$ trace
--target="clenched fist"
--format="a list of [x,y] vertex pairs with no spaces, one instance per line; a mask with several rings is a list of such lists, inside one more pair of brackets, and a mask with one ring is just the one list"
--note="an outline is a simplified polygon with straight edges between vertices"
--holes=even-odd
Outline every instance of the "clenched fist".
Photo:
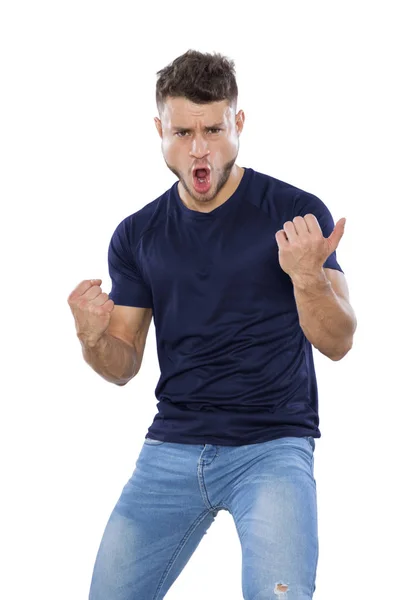
[[101,287],[102,280],[98,279],[92,280],[84,280],[72,291],[67,300],[73,314],[75,321],[77,335],[82,342],[89,346],[94,346],[108,328],[111,316],[114,306],[114,302],[108,298],[108,294],[102,292]]

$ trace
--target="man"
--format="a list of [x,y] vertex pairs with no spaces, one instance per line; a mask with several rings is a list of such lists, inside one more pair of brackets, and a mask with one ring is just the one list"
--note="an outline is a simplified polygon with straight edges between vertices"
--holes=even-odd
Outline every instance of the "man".
[[118,224],[109,245],[109,271],[113,286],[109,296],[100,289],[101,280],[82,281],[68,298],[86,362],[107,381],[124,386],[140,369],[150,321],[154,317],[161,377],[156,388],[158,413],[148,431],[133,473],[110,516],[95,562],[89,600],[162,600],[221,509],[231,512],[242,546],[242,587],[245,600],[309,600],[314,592],[318,552],[316,486],[313,471],[314,439],[320,437],[317,390],[311,345],[334,361],[342,359],[352,346],[357,321],[349,302],[347,285],[335,252],[344,231],[344,218],[336,224],[324,203],[313,195],[274,178],[235,164],[245,117],[243,111],[236,112],[238,93],[233,62],[222,56],[189,51],[159,72],[156,97],[159,115],[155,120],[167,166],[179,179],[167,192]]

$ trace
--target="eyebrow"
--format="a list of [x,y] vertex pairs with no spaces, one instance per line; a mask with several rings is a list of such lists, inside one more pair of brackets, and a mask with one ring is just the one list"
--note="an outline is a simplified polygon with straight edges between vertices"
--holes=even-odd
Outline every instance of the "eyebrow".
[[[223,121],[219,123],[216,123],[212,125],[208,126],[205,127],[205,130],[220,128],[222,128],[224,125]],[[194,131],[190,128],[187,128],[179,126],[173,126],[173,130],[178,131],[182,131],[187,132]]]

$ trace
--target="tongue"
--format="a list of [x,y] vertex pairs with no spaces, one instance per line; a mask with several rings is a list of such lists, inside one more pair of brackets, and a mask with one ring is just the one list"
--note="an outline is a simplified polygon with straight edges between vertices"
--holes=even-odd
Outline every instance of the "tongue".
[[202,179],[206,177],[206,169],[197,169],[196,172],[197,177],[201,178]]

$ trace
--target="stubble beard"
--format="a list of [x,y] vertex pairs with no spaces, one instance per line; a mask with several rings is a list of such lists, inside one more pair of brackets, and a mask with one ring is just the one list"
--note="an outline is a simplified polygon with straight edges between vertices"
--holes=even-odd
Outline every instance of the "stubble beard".
[[[190,197],[196,202],[210,203],[220,192],[226,184],[236,160],[237,154],[232,160],[226,163],[223,167],[218,181],[214,190],[210,195],[206,194],[197,194],[193,187],[189,187],[180,172],[166,161],[167,166],[176,176]],[[212,171],[211,176],[214,175]]]

